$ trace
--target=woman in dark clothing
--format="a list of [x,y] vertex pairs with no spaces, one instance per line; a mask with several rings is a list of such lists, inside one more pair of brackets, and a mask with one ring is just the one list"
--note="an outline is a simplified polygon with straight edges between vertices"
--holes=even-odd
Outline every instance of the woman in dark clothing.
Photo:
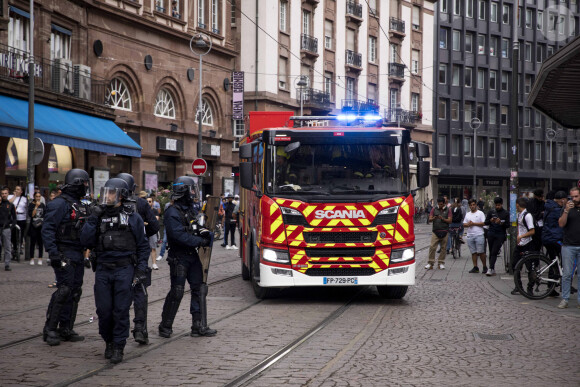
[[29,204],[28,212],[31,222],[29,229],[30,243],[30,265],[34,265],[34,254],[35,246],[38,246],[38,252],[37,264],[42,266],[43,246],[41,232],[42,225],[46,207],[41,201],[41,193],[34,193],[34,201]]

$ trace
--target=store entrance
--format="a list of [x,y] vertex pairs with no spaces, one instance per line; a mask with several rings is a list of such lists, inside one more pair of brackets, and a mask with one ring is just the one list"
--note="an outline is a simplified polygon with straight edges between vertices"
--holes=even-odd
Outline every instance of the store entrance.
[[176,177],[176,165],[177,157],[171,156],[160,155],[156,160],[156,171],[158,174],[158,186],[171,189],[171,185]]

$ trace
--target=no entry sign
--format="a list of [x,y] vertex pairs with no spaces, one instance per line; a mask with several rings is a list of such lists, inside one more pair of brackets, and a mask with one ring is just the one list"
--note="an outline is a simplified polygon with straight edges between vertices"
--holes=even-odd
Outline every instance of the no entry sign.
[[198,176],[204,175],[207,170],[207,163],[204,159],[200,158],[198,158],[193,161],[192,166],[192,170],[195,175]]

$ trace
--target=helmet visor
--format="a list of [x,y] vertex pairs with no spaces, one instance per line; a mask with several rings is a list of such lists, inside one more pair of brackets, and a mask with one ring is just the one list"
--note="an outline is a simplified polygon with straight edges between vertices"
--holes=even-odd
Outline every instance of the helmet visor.
[[120,189],[115,188],[111,187],[102,187],[100,193],[99,199],[98,200],[98,204],[101,205],[114,206],[118,204],[121,200]]

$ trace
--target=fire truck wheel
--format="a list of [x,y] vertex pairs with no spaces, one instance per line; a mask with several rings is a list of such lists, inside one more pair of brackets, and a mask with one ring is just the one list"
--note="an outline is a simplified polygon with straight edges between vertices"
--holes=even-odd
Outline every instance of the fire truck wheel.
[[405,295],[407,293],[408,287],[409,286],[377,286],[377,289],[380,296],[385,299],[402,299]]
[[262,287],[259,285],[260,271],[259,261],[254,257],[252,257],[251,267],[250,272],[251,270],[251,281],[255,296],[259,299],[266,299],[271,297],[273,289],[269,288]]
[[250,273],[248,268],[244,263],[243,259],[241,259],[241,275],[243,280],[248,281],[250,278]]

